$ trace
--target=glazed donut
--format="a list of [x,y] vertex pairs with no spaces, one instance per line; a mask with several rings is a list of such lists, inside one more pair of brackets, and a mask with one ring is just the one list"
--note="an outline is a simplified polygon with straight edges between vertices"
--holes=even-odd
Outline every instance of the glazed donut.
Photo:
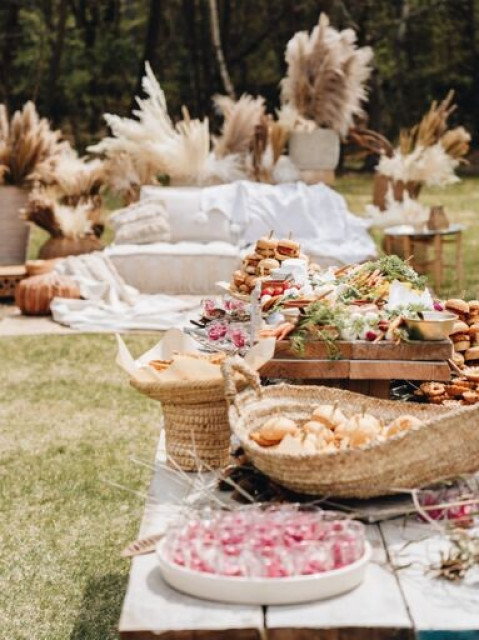
[[428,382],[420,385],[420,390],[430,398],[441,396],[445,394],[445,385],[441,383],[437,382]]

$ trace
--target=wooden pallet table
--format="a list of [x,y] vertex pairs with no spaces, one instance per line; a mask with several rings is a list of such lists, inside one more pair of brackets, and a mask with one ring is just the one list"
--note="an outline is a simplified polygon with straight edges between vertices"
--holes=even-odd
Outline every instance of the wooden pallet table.
[[[364,582],[356,589],[339,597],[302,605],[262,607],[225,604],[205,601],[184,595],[170,588],[163,580],[154,554],[133,558],[119,625],[120,637],[125,640],[266,640],[409,640],[416,638],[420,640],[476,640],[479,627],[479,594],[473,584],[451,584],[436,580],[424,570],[440,543],[429,525],[400,518],[367,526],[367,533],[374,550],[373,559],[367,569]],[[165,468],[158,468],[154,474],[139,536],[156,533],[164,523],[174,517],[180,503],[191,491]]]
[[335,343],[337,350],[336,359],[331,359],[326,343],[319,341],[307,343],[304,354],[300,357],[292,350],[290,341],[277,342],[274,358],[264,365],[259,372],[263,378],[317,381],[378,397],[387,398],[391,381],[397,379],[420,381],[428,380],[445,381],[450,379],[450,370],[447,360],[452,357],[453,349],[452,344],[449,340],[433,342],[417,341],[397,344],[387,341],[373,343],[365,341],[347,342],[339,341]]

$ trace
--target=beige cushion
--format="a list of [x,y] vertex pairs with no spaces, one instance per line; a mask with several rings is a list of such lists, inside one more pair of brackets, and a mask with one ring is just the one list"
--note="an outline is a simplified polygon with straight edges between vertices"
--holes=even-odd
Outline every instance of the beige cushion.
[[217,241],[230,243],[234,242],[230,223],[227,216],[221,211],[213,209],[206,212],[201,212],[202,187],[171,187],[143,186],[140,193],[140,202],[152,199],[163,202],[169,217],[172,242],[195,242],[204,243]]
[[114,240],[116,244],[144,244],[169,241],[171,237],[171,233],[168,214],[162,201],[153,199],[144,202],[140,202],[133,204],[118,211],[111,215],[109,221],[115,232],[115,236]]
[[105,251],[126,283],[137,288],[140,292],[152,294],[160,293],[171,294],[209,294],[217,292],[215,282],[229,280],[232,273],[240,266],[240,254],[238,248],[230,244],[222,242],[213,242],[205,244],[181,242],[176,244],[162,243],[143,245],[120,245],[108,247]]

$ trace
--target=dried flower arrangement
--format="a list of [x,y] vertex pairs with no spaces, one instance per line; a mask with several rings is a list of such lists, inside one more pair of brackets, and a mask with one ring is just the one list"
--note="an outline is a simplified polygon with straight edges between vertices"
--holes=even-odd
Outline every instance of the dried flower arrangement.
[[[227,96],[216,95],[213,99],[216,108],[224,120],[220,136],[214,137],[210,136],[208,120],[191,119],[185,106],[182,111],[183,118],[174,125],[168,113],[165,95],[147,62],[142,85],[147,97],[143,99],[137,98],[138,109],[133,112],[135,118],[124,118],[111,114],[105,114],[105,118],[113,134],[88,149],[92,152],[105,155],[104,178],[112,190],[132,200],[137,196],[140,186],[144,184],[162,184],[165,177],[169,183],[180,185],[203,185],[228,182],[249,177],[273,181],[273,170],[286,144],[286,133],[283,127],[265,115],[264,99],[243,94],[236,102]],[[260,130],[264,140],[260,143]]]
[[99,202],[100,191],[105,181],[105,170],[103,161],[99,159],[84,159],[79,157],[73,149],[69,148],[63,153],[50,158],[38,166],[33,175],[36,182],[43,186],[48,187],[49,193],[55,193],[61,203],[71,206],[75,206],[83,202],[87,202],[93,198]]
[[78,239],[90,235],[100,236],[103,230],[103,226],[100,222],[100,212],[93,201],[83,202],[74,206],[61,205],[45,191],[33,191],[29,198],[24,214],[27,220],[35,224],[46,231],[53,237],[65,237],[71,239]]
[[83,201],[71,206],[61,204],[45,190],[34,190],[31,194],[23,213],[26,220],[35,224],[44,230],[51,236],[40,250],[40,258],[50,258],[89,252],[90,251],[100,249],[101,245],[98,239],[104,231],[104,226],[101,221],[101,210],[93,199]]
[[385,194],[386,206],[384,212],[378,206],[370,205],[366,205],[366,213],[369,218],[372,227],[381,228],[385,228],[391,226],[404,224],[413,226],[415,228],[423,228],[429,219],[430,212],[430,208],[423,205],[409,195],[407,191],[404,192],[402,202],[394,198],[393,190],[390,188]]
[[410,183],[416,183],[429,186],[446,186],[459,180],[455,172],[464,157],[468,153],[471,136],[463,127],[448,129],[448,119],[457,106],[452,103],[455,93],[451,91],[439,104],[434,100],[429,110],[423,117],[419,123],[410,129],[401,131],[399,145],[391,155],[383,155],[378,163],[377,170],[379,174],[386,176],[397,182]]
[[[216,156],[223,157],[228,153],[235,156],[244,178],[252,179],[256,181],[269,183],[295,179],[297,174],[290,175],[295,169],[289,166],[286,157],[282,157],[288,136],[287,129],[265,112],[263,97],[254,98],[245,94],[236,102],[226,96],[215,96],[214,101],[217,109],[224,117],[224,122],[220,137],[213,139],[213,149]],[[279,159],[283,161],[278,164]]]
[[318,24],[309,35],[306,31],[296,33],[287,45],[285,56],[287,67],[287,73],[281,84],[282,107],[279,113],[279,121],[289,130],[300,130],[311,131],[318,127],[332,129],[342,136],[346,136],[353,123],[355,117],[363,114],[361,105],[367,98],[366,84],[372,71],[371,64],[373,53],[371,47],[357,47],[355,32],[351,29],[339,31],[331,27],[327,15],[322,12]]
[[33,102],[29,101],[9,119],[5,105],[0,104],[0,184],[8,184],[18,186],[25,186],[32,178],[32,174],[43,163],[64,153],[69,143],[60,141],[61,135],[59,131],[52,131],[47,120],[39,117]]
[[210,137],[208,120],[191,119],[187,108],[183,108],[183,119],[174,125],[168,113],[165,95],[151,69],[150,65],[146,62],[142,85],[147,97],[143,99],[137,98],[138,109],[133,112],[136,119],[124,118],[111,114],[105,114],[105,118],[112,132],[112,136],[107,137],[97,144],[90,147],[89,151],[106,155],[107,160],[106,175],[110,177],[117,173],[110,187],[128,191],[138,184],[159,183],[161,176],[168,176],[171,182],[178,184],[207,184],[233,180],[242,176],[238,166],[236,156],[230,153],[224,157],[210,153]]

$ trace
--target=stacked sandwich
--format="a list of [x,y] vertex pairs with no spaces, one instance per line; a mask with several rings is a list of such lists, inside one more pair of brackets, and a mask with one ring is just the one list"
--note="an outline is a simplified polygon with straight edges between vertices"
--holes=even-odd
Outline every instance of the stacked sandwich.
[[457,315],[458,319],[455,323],[450,337],[454,345],[454,361],[459,366],[479,366],[479,300],[473,300],[468,302],[458,299],[450,299],[444,304],[447,310]]
[[241,269],[234,272],[231,286],[232,290],[249,295],[255,287],[258,279],[271,276],[274,270],[280,268],[282,261],[289,259],[303,257],[307,260],[306,256],[301,256],[300,251],[300,245],[289,237],[278,241],[270,235],[259,239],[256,243],[254,252],[246,255],[243,260],[243,265]]

